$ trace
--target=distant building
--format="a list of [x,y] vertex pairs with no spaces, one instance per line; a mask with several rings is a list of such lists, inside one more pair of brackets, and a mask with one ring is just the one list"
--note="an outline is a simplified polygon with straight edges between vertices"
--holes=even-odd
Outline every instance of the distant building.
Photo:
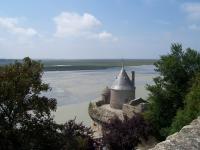
[[101,132],[102,124],[109,123],[109,122],[112,118],[117,117],[122,120],[123,120],[125,115],[130,118],[135,115],[135,114],[140,113],[146,110],[148,102],[140,98],[135,99],[135,74],[133,70],[132,73],[132,77],[131,81],[130,79],[126,72],[124,68],[124,66],[123,65],[119,74],[116,78],[111,87],[111,88],[106,87],[103,91],[102,93],[102,97],[97,99],[95,102],[91,102],[89,106],[88,111],[90,116],[94,122],[93,130],[94,129],[96,131],[98,139],[101,135]]
[[128,103],[131,99],[135,99],[135,84],[134,77],[135,79],[134,71],[132,71],[132,80],[129,79],[129,77],[126,72],[124,68],[124,66],[122,66],[122,68],[119,74],[111,87],[111,91],[110,106],[113,108],[118,109],[122,109],[123,104]]

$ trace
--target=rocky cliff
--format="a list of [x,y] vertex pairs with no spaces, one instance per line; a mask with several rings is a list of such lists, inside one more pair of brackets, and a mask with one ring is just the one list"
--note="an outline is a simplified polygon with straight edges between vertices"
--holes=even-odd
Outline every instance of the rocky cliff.
[[200,150],[200,117],[196,118],[198,119],[193,120],[191,124],[183,127],[180,131],[172,135],[168,136],[166,140],[160,143],[159,143],[152,149],[150,150]]

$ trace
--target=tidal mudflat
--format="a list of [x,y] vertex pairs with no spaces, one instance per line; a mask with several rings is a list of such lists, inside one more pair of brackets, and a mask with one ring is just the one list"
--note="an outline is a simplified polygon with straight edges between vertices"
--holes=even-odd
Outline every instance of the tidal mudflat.
[[[83,121],[84,125],[91,125],[91,120],[88,114],[88,105],[90,101],[94,101],[97,97],[101,96],[102,90],[107,86],[111,86],[113,81],[120,71],[120,67],[115,67],[113,68],[99,70],[69,71],[49,71],[45,72],[43,78],[44,82],[49,83],[50,87],[52,87],[52,91],[46,93],[48,97],[52,97],[57,99],[58,106],[56,112],[53,112],[56,122],[63,123],[68,120],[76,117],[77,122]],[[140,66],[132,66],[126,67],[127,72],[131,77],[131,71],[134,70],[135,72],[136,96],[137,97],[141,97],[145,99],[149,93],[145,90],[146,84],[153,84],[152,78],[156,76],[153,65],[142,65]]]

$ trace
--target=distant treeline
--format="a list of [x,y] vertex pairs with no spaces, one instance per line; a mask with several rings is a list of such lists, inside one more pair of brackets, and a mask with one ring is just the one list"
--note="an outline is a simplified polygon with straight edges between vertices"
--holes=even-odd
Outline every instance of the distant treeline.
[[[118,67],[122,65],[122,62],[125,66],[129,66],[148,65],[152,65],[152,64],[157,61],[154,59],[123,59],[125,60],[119,59],[76,59],[72,60],[58,59],[46,59],[42,60],[39,60],[40,62],[44,64],[44,71],[61,71],[80,70],[92,70],[105,69],[113,67]],[[15,59],[0,59],[0,65],[4,65],[8,64],[13,63],[16,61]],[[21,61],[22,60],[17,60],[19,61]]]

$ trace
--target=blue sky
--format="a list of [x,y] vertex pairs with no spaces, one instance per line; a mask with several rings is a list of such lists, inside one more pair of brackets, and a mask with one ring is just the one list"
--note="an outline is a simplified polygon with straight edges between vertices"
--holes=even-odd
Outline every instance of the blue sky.
[[137,59],[142,58],[159,58],[160,55],[169,53],[171,43],[176,42],[182,43],[184,48],[190,47],[200,51],[200,2],[197,0],[113,0],[30,0],[19,0],[15,1],[7,0],[0,2],[0,58],[22,58],[26,56],[33,58],[60,58],[64,59],[109,58],[133,58]]

